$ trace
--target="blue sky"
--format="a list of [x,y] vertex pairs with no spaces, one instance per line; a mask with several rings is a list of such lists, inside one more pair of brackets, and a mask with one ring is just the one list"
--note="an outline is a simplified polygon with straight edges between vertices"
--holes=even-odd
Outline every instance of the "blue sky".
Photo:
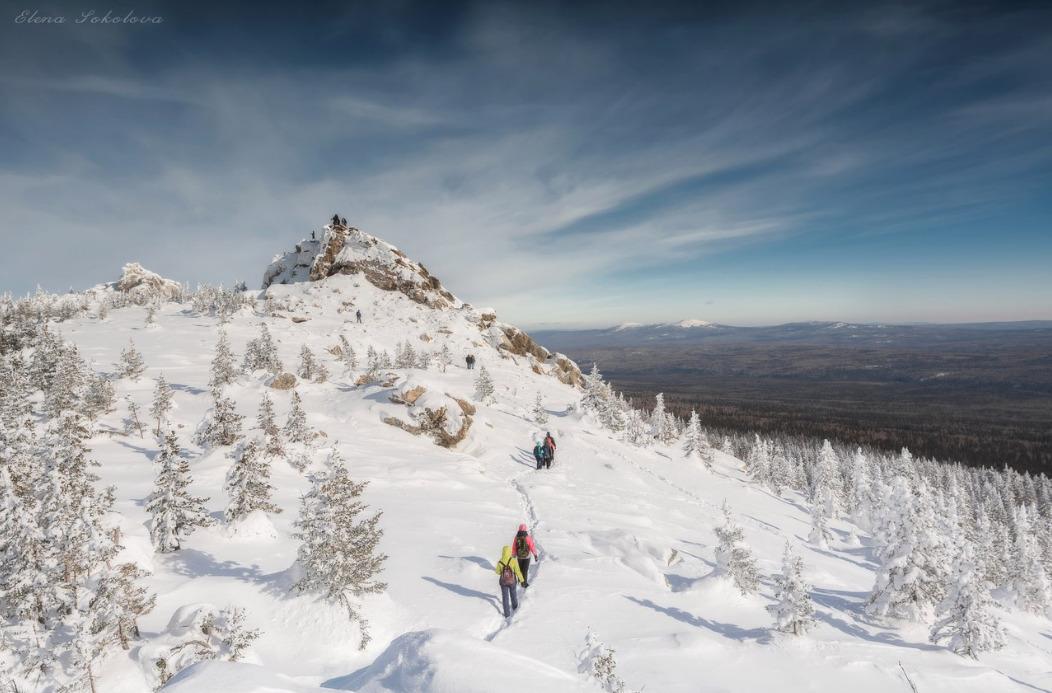
[[[258,282],[268,260],[338,212],[421,260],[458,295],[527,327],[590,326],[696,317],[738,325],[816,319],[893,322],[1052,319],[1052,13],[1038,4],[796,3],[792,5],[668,3],[419,3],[401,2],[285,4],[98,4],[32,3],[5,11],[0,27],[0,291],[62,290],[114,279],[129,259],[184,282]],[[76,24],[85,10],[163,17],[160,25]],[[62,25],[17,22],[24,9],[67,20]]]

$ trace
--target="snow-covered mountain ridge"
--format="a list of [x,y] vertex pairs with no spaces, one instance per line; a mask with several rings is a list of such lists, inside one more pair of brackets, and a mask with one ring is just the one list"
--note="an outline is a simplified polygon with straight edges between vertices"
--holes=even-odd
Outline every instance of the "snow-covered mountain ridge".
[[[102,486],[114,486],[116,501],[105,523],[119,531],[121,550],[113,562],[130,562],[151,573],[141,581],[157,601],[138,621],[140,636],[94,660],[98,691],[145,693],[160,682],[160,661],[173,676],[164,689],[182,692],[365,691],[495,691],[521,684],[545,691],[608,691],[590,674],[601,650],[589,632],[616,651],[617,676],[633,691],[909,691],[905,671],[922,692],[1049,689],[1050,625],[1045,617],[998,606],[1009,644],[972,661],[929,642],[929,623],[876,619],[865,610],[880,567],[872,529],[841,503],[824,526],[829,535],[810,542],[816,500],[805,488],[822,468],[807,454],[774,450],[765,463],[736,442],[687,456],[684,437],[668,418],[628,413],[594,378],[579,387],[580,373],[486,310],[464,303],[419,271],[419,264],[349,229],[340,248],[324,239],[278,258],[262,291],[227,296],[214,312],[208,298],[149,306],[121,305],[100,316],[98,304],[51,327],[116,388],[116,407],[93,418],[88,446]],[[300,500],[332,471],[334,456],[342,457],[353,480],[368,482],[361,500],[381,511],[384,592],[361,596],[356,602],[371,623],[372,642],[359,651],[360,629],[341,605],[293,587],[301,577]],[[174,433],[192,477],[190,488],[214,523],[185,536],[178,551],[157,552],[148,526],[162,447],[149,430],[157,423]],[[269,460],[272,509],[229,521],[229,476],[248,445],[271,436],[257,418],[266,397],[282,424],[301,406],[314,437],[302,444],[281,433],[286,450]],[[195,435],[215,414],[213,362],[222,331],[237,359],[258,349],[265,325],[277,363],[256,369],[253,361],[216,388],[244,419],[238,445],[212,444]],[[509,623],[501,618],[495,561],[521,521],[531,526],[539,554],[520,608]],[[767,608],[777,603],[785,542],[803,559],[817,622],[804,636],[779,632]],[[724,569],[720,549],[725,500],[755,560],[755,590],[743,595]],[[472,425],[448,448],[422,430],[426,412],[445,407]],[[233,663],[231,645],[218,636],[234,617],[242,608],[246,628],[260,631]],[[548,430],[559,445],[552,470],[536,470],[531,447]],[[860,491],[884,486],[848,483],[851,468],[893,471],[891,466],[858,467],[838,449],[831,478]],[[171,407],[155,422],[151,412],[162,375],[170,388]],[[130,341],[143,359],[141,375],[121,375]],[[779,454],[793,459],[781,478],[758,470],[778,468]],[[49,677],[21,677],[22,690],[37,690]],[[198,640],[211,655],[188,667]],[[483,366],[493,382],[491,396],[478,387]],[[292,373],[292,389],[274,388],[280,373]],[[39,416],[49,405],[38,391],[31,398]],[[134,403],[145,426],[135,427],[129,403]],[[477,370],[464,367],[467,354],[477,357]]]

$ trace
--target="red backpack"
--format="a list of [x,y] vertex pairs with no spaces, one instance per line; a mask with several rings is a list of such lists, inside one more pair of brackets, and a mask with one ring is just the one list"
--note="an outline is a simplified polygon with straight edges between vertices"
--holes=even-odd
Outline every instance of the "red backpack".
[[511,568],[510,564],[502,564],[502,569],[500,575],[500,586],[509,587],[516,585],[516,580],[513,569]]

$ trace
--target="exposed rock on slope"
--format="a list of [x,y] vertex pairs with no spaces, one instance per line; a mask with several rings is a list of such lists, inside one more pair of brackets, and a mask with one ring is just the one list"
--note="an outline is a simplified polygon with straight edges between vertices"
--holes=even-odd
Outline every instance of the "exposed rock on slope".
[[139,262],[131,262],[123,265],[121,277],[115,282],[98,285],[87,292],[119,292],[127,294],[132,301],[138,303],[153,300],[178,300],[183,294],[183,288],[178,282],[166,278],[146,269]]
[[262,285],[264,290],[273,285],[318,281],[337,275],[360,275],[373,285],[385,291],[397,291],[419,304],[439,310],[455,309],[463,311],[465,319],[475,324],[485,339],[495,348],[504,353],[532,358],[536,372],[548,372],[566,384],[577,386],[583,382],[582,373],[571,360],[559,354],[554,354],[538,344],[525,332],[514,326],[498,321],[496,313],[488,309],[478,310],[460,300],[445,288],[423,265],[410,259],[400,249],[354,227],[335,222],[325,226],[321,238],[301,241],[293,251],[277,256],[265,272]]
[[325,226],[322,240],[301,241],[293,252],[278,256],[265,272],[263,283],[264,289],[275,283],[282,284],[303,281],[316,281],[339,274],[360,274],[376,287],[390,291],[399,291],[417,303],[440,309],[460,307],[463,303],[442,286],[441,282],[418,263],[408,258],[404,253],[393,246],[356,228],[332,224]]

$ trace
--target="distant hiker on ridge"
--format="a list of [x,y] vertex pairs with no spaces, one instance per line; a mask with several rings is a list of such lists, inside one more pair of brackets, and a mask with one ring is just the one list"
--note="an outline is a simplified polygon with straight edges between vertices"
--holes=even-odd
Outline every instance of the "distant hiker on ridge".
[[362,323],[362,314],[359,308],[357,311],[356,309],[356,319],[357,323]]
[[496,566],[495,572],[499,575],[499,583],[502,595],[503,614],[506,619],[518,608],[517,589],[517,583],[525,584],[525,580],[519,567],[518,561],[514,558],[511,547],[506,545],[502,549],[502,555]]
[[529,584],[528,580],[531,557],[539,559],[535,544],[533,539],[529,532],[526,524],[522,523],[519,527],[518,531],[513,541],[513,545],[519,568],[523,578],[523,589],[528,588]]
[[475,355],[470,354],[465,357],[466,364],[466,368],[470,370],[474,368],[475,362]]

